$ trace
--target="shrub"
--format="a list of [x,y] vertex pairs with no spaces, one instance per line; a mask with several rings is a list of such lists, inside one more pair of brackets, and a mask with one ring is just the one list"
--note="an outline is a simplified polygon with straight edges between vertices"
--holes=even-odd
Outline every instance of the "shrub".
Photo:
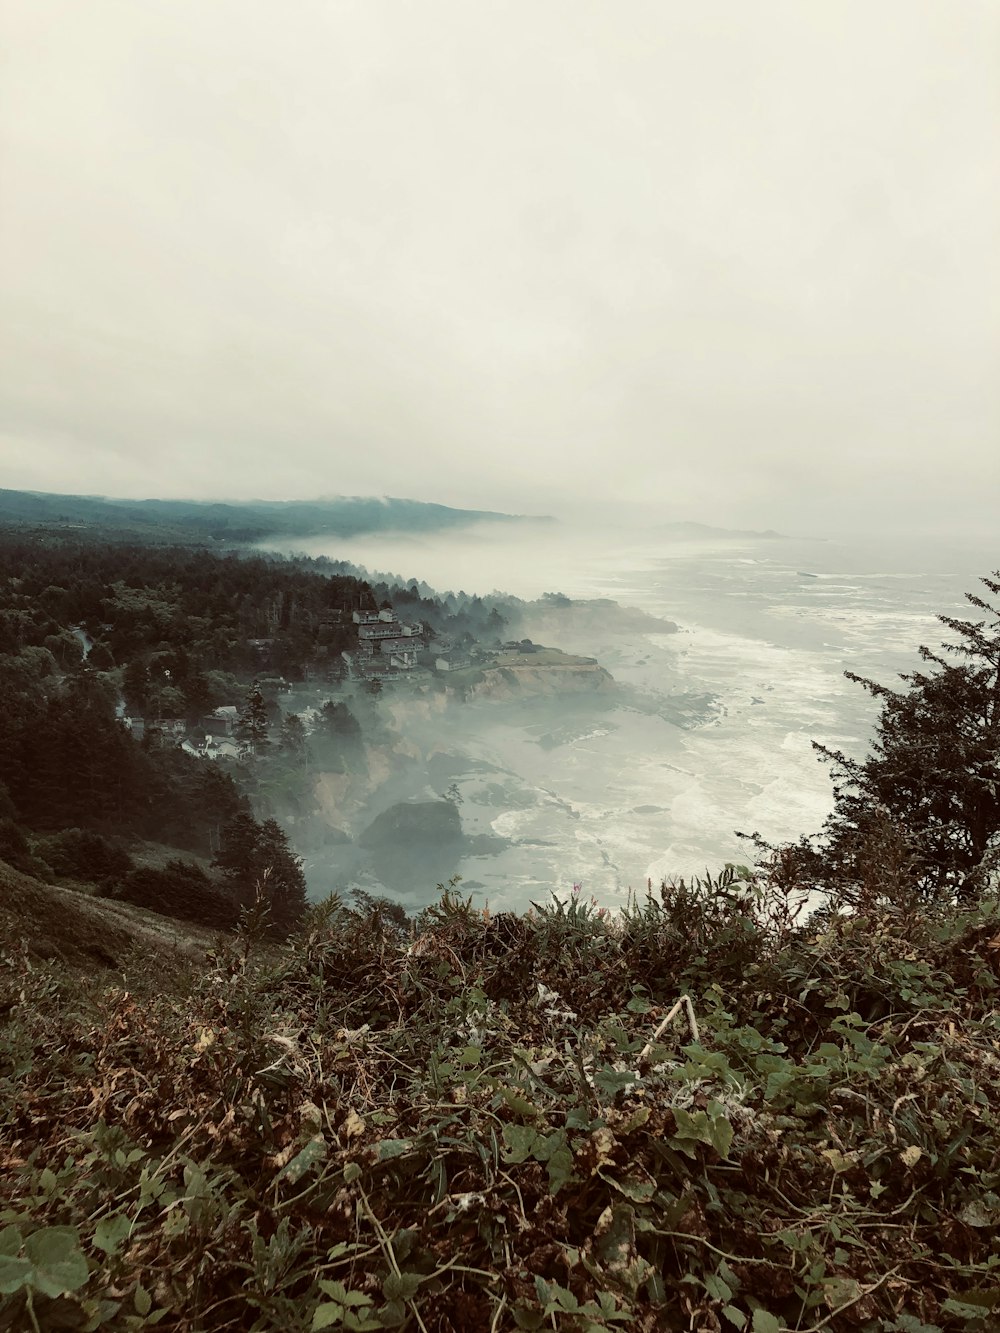
[[126,901],[168,916],[219,929],[230,929],[236,924],[237,906],[233,897],[195,863],[178,859],[171,860],[162,868],[140,867],[131,871],[126,878],[121,895]]
[[110,840],[95,832],[78,828],[70,828],[42,839],[35,849],[59,876],[78,879],[97,884],[107,884],[124,878],[133,867],[133,860],[124,850]]

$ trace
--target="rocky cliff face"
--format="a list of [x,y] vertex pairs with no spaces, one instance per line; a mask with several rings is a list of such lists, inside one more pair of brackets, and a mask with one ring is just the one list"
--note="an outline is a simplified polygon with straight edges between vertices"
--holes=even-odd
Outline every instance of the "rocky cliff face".
[[[427,764],[436,754],[463,753],[471,730],[477,725],[462,706],[467,703],[527,705],[537,700],[548,717],[548,704],[595,696],[601,699],[597,706],[604,710],[603,697],[617,688],[614,678],[593,659],[540,647],[531,652],[510,653],[495,664],[442,675],[418,689],[384,697],[379,705],[384,727],[376,744],[366,739],[362,755],[347,772],[317,771],[313,788],[317,811],[309,832],[316,846],[352,841],[371,825],[373,813],[393,802],[410,802],[434,793],[428,781]],[[440,818],[452,818],[454,810],[446,803]],[[428,822],[426,809],[421,816],[421,827]],[[360,845],[375,846],[362,835]]]
[[508,665],[502,664],[481,670],[476,679],[463,688],[464,697],[472,699],[486,699],[509,702],[528,697],[563,697],[567,694],[588,693],[613,689],[615,684],[613,677],[596,663],[576,663],[531,665],[529,660]]

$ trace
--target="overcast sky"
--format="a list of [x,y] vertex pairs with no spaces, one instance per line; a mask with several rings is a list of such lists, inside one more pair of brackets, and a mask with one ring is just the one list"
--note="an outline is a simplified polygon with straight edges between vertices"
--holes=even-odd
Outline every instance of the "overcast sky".
[[612,499],[661,505],[664,516],[808,530],[870,524],[887,514],[940,527],[993,525],[1000,496],[1000,8],[994,0],[186,0],[0,0],[0,485],[41,490],[230,497],[384,493],[525,512]]

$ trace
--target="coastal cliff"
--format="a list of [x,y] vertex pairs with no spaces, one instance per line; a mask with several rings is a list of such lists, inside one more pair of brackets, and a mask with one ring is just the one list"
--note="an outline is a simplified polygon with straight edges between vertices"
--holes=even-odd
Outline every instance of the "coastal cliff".
[[613,689],[615,680],[595,659],[570,655],[555,649],[544,648],[531,652],[507,654],[490,665],[453,673],[446,685],[446,692],[465,699],[480,699],[511,702],[521,698],[563,696],[568,693],[588,693]]

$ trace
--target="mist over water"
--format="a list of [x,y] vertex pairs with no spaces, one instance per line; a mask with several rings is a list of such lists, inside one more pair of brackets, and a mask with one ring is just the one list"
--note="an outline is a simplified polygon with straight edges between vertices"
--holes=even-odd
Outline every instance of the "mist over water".
[[575,882],[609,906],[665,876],[690,875],[750,856],[736,829],[781,841],[817,831],[832,803],[829,779],[810,746],[815,739],[860,755],[866,748],[877,709],[866,692],[843,678],[845,668],[887,682],[918,664],[917,644],[937,645],[945,635],[934,616],[971,614],[963,595],[1000,562],[990,550],[929,548],[923,543],[752,539],[676,541],[650,530],[602,531],[553,524],[491,525],[445,536],[299,543],[295,549],[430,583],[439,590],[507,591],[528,599],[552,591],[578,598],[608,598],[677,623],[677,632],[622,632],[596,614],[556,639],[544,618],[526,627],[535,641],[596,658],[614,677],[617,689],[562,700],[549,697],[453,703],[437,713],[400,691],[387,703],[420,762],[388,781],[375,803],[439,797],[455,783],[464,832],[482,843],[476,854],[400,855],[373,870],[349,850],[309,859],[310,882],[321,889],[354,885],[387,892],[416,907],[434,896],[436,882],[458,872],[476,899],[516,909]]

